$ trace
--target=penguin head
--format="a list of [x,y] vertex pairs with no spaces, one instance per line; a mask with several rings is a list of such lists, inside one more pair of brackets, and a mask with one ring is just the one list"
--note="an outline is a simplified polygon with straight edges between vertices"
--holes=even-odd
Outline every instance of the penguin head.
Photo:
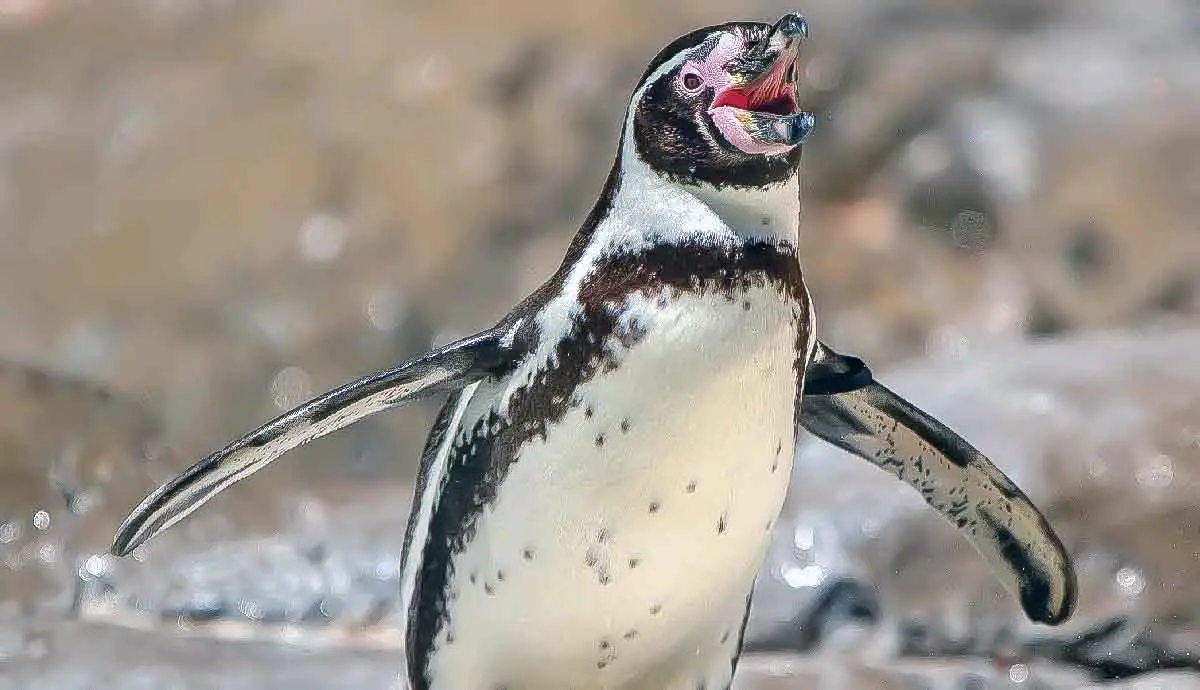
[[796,82],[798,49],[808,36],[808,23],[800,14],[789,13],[774,24],[740,22],[708,27],[680,37],[661,51],[649,64],[630,101],[626,121],[626,155],[634,155],[659,176],[678,183],[743,188],[768,186],[793,176],[800,161],[801,145],[816,124],[813,114],[802,111],[797,103]]

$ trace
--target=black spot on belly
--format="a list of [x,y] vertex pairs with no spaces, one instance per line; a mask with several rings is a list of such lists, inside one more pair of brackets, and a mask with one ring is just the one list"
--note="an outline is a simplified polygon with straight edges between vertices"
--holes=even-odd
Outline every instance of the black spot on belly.
[[623,638],[627,640],[631,640],[637,637],[638,633],[637,629],[630,629],[623,634]]
[[524,560],[528,561],[532,561],[534,558],[534,552],[532,548],[527,547],[523,551],[523,556]]
[[726,514],[722,513],[718,520],[717,527],[717,534],[722,534],[726,532],[728,519]]
[[632,557],[628,559],[628,566],[630,569],[634,569],[638,567],[641,562],[640,558],[636,557]]
[[503,570],[497,570],[496,577],[497,581],[504,581],[505,577],[505,574]]
[[685,490],[689,495],[695,492],[697,487],[697,483],[694,479],[686,485]]
[[658,512],[661,508],[661,504],[657,501],[652,501],[648,507],[648,513],[654,514]]
[[484,583],[484,590],[487,595],[494,595],[495,591],[494,586],[490,583]]
[[662,604],[654,603],[649,609],[649,613],[652,615],[657,615],[661,612],[662,608]]
[[585,418],[591,419],[594,413],[592,406],[588,405],[590,406],[585,407],[584,412]]
[[605,438],[604,434],[598,434],[595,438],[594,442],[596,447],[600,447],[604,446]]
[[630,428],[630,422],[628,418],[626,418],[621,421],[620,428],[623,433],[628,432]]

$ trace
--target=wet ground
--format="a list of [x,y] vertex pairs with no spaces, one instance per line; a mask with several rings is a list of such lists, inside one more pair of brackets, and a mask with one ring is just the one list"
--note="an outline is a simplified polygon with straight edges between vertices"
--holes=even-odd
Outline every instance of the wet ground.
[[[562,4],[533,0],[501,6],[372,0],[0,0],[0,688],[399,688],[398,557],[417,454],[435,407],[431,401],[364,424],[296,452],[124,562],[104,556],[113,528],[145,491],[221,443],[315,393],[490,323],[552,270],[607,173],[626,94],[647,60],[675,34],[735,17],[719,2]],[[1028,625],[967,546],[902,484],[817,442],[800,443],[795,486],[759,590],[741,688],[1181,688],[1200,687],[1200,527],[1200,130],[1200,7],[1186,0],[815,1],[801,7],[761,0],[737,6],[737,17],[769,19],[791,8],[806,12],[814,25],[802,99],[821,116],[805,161],[804,265],[826,339],[868,359],[886,382],[975,441],[1043,506],[1078,560],[1083,598],[1074,622],[1059,630]]]

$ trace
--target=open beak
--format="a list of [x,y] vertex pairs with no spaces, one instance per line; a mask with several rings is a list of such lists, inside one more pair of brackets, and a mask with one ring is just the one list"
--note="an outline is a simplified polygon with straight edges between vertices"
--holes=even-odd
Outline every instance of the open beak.
[[728,140],[745,152],[755,154],[774,154],[785,153],[804,141],[815,127],[815,116],[799,109],[796,90],[797,61],[801,44],[808,38],[808,24],[804,16],[791,12],[776,23],[767,37],[734,61],[730,68],[730,85],[716,94],[708,113]]

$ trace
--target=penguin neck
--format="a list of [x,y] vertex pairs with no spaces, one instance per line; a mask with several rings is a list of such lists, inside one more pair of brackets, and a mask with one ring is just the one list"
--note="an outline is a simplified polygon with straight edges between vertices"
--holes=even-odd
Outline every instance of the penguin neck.
[[692,239],[711,233],[726,235],[745,241],[759,241],[796,245],[798,241],[801,208],[798,176],[792,176],[781,182],[762,187],[717,187],[705,184],[684,184],[663,177],[635,155],[627,155],[622,162],[621,184],[613,200],[613,210],[618,217],[641,220],[637,225],[667,240],[682,234]]
[[748,239],[783,242],[796,246],[798,240],[801,209],[798,178],[793,176],[782,182],[766,188],[740,188],[728,187],[719,189],[708,185],[689,186],[685,187],[695,198],[708,207],[735,233]]

